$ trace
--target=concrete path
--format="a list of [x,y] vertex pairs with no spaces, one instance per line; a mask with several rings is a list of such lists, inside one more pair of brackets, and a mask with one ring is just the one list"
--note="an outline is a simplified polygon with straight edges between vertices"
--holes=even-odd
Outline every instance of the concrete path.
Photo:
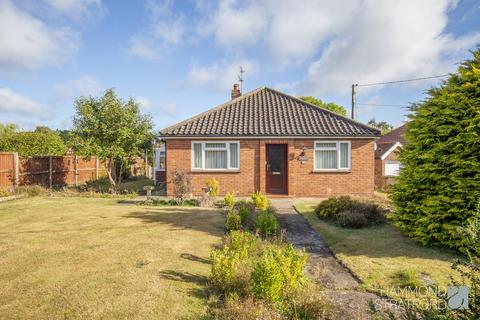
[[[322,286],[326,288],[326,293],[331,302],[338,305],[349,319],[373,319],[374,317],[369,310],[369,302],[376,302],[380,305],[389,305],[385,300],[374,294],[360,290],[360,281],[352,275],[352,273],[337,260],[328,248],[323,240],[301,215],[296,212],[293,207],[293,201],[290,199],[271,199],[273,206],[277,208],[279,222],[285,233],[286,240],[292,243],[296,248],[304,248],[309,255],[306,268],[307,273],[311,278]],[[398,316],[398,310],[389,309]],[[381,308],[383,314],[386,308]]]

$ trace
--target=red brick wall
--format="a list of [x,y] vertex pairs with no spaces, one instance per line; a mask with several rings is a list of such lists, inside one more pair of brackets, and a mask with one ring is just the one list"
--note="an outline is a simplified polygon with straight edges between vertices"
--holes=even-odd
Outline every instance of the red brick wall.
[[[347,172],[313,172],[313,140],[290,139],[286,140],[268,140],[246,139],[240,140],[240,172],[196,172],[191,170],[191,140],[180,140],[172,139],[166,141],[167,195],[171,196],[173,192],[173,186],[171,180],[174,169],[180,169],[190,174],[192,178],[192,192],[197,195],[201,194],[206,180],[214,177],[220,182],[220,191],[221,195],[233,190],[238,196],[247,196],[258,190],[265,192],[266,186],[265,158],[266,152],[265,145],[271,143],[281,143],[288,144],[288,195],[300,197],[320,197],[340,195],[372,196],[374,188],[374,144],[373,139],[351,139],[352,153],[352,169]],[[298,158],[304,146],[308,147],[306,154],[309,160],[302,165]]]

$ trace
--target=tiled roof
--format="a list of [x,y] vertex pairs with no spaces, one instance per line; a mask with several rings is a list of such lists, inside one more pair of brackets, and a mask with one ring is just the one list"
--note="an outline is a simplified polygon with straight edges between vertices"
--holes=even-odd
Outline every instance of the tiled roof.
[[387,134],[378,139],[376,142],[377,147],[375,155],[378,158],[382,157],[389,150],[398,142],[403,145],[405,145],[406,141],[404,137],[404,134],[406,130],[406,124],[394,129]]
[[404,139],[404,134],[406,130],[406,126],[405,124],[401,126],[394,129],[387,134],[383,136],[377,140],[377,144],[388,143],[392,143],[400,142],[401,144],[405,144],[406,142],[405,137]]
[[324,109],[305,102],[297,98],[266,87],[263,87],[250,92],[189,119],[159,131],[161,137],[266,137],[277,136],[302,137],[306,136],[327,137],[376,137],[380,135],[379,130]]

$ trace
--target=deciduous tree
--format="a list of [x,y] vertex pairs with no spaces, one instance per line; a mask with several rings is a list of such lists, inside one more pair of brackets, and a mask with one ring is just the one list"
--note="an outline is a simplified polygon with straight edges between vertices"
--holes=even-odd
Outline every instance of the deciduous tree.
[[114,188],[121,181],[123,169],[137,156],[141,156],[144,146],[148,145],[153,136],[152,131],[152,122],[150,116],[141,114],[138,103],[132,98],[125,101],[117,96],[113,89],[109,89],[100,97],[79,98],[75,102],[76,113],[74,117],[74,133],[77,139],[73,139],[76,151],[83,155],[94,155],[106,161],[106,168],[108,176]]
[[317,106],[337,113],[343,116],[347,116],[347,110],[342,106],[336,104],[332,102],[328,103],[324,103],[323,101],[312,96],[301,96],[300,99],[304,101]]

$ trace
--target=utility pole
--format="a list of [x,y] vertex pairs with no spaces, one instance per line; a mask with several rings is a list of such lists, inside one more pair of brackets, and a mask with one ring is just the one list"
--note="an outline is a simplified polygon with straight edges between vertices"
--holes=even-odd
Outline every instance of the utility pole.
[[351,117],[354,121],[356,118],[356,110],[355,106],[356,98],[356,94],[355,87],[359,86],[357,85],[359,84],[352,84],[351,103]]

